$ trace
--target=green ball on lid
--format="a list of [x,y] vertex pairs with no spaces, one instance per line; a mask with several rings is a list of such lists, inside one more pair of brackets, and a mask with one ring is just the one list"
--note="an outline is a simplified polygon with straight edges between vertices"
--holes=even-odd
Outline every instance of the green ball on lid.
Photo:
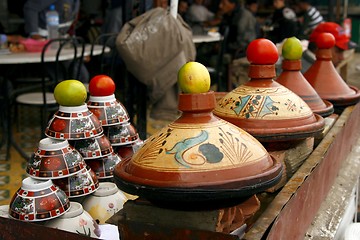
[[71,79],[69,80],[64,80],[57,84],[54,90],[54,97],[57,103],[62,106],[79,106],[84,105],[87,98],[87,92],[86,88],[82,82],[78,80]]
[[289,60],[297,60],[301,59],[303,52],[303,50],[301,42],[298,38],[294,37],[290,37],[285,40],[282,46],[282,55],[284,59]]

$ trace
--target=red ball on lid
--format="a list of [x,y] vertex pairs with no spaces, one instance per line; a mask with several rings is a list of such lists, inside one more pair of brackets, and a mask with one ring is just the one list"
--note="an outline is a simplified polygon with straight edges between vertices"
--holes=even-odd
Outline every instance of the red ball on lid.
[[113,80],[113,79],[106,75],[96,75],[90,80],[89,85],[89,91],[91,96],[108,96],[114,94],[115,90],[115,84]]
[[277,61],[279,56],[278,54],[278,50],[275,44],[271,41],[265,38],[260,38],[252,41],[248,46],[246,52],[247,57],[248,61],[252,64],[261,65],[268,65],[275,64]]
[[335,38],[332,33],[323,32],[325,33],[320,33],[316,39],[315,42],[318,48],[323,49],[328,49],[334,47],[336,42]]

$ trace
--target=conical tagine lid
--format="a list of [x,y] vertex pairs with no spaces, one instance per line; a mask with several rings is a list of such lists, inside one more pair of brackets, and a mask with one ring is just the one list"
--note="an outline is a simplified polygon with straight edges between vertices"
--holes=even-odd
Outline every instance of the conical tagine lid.
[[301,72],[301,63],[302,49],[301,42],[297,38],[293,37],[287,39],[284,43],[282,47],[282,54],[283,58],[282,65],[282,71],[276,80],[276,81],[282,85],[295,93],[305,101],[313,112],[325,117],[329,116],[334,112],[333,105],[328,101],[321,99],[317,92],[315,90],[305,78]]
[[331,48],[335,46],[335,40],[334,36],[330,33],[321,33],[316,39],[316,44],[318,48],[316,52],[316,60],[313,64],[304,74],[304,76],[307,80],[313,87],[322,99],[325,99],[329,101],[336,107],[344,107],[356,104],[360,98],[360,92],[356,87],[347,85],[336,70],[332,62],[332,55]]
[[230,92],[217,103],[214,114],[232,123],[246,131],[262,142],[282,141],[291,140],[302,139],[313,136],[322,131],[324,127],[324,120],[321,116],[314,114],[307,104],[298,96],[287,88],[273,80],[275,76],[275,64],[278,58],[277,48],[270,40],[262,38],[254,40],[250,43],[247,49],[247,57],[250,63],[248,76],[250,77],[250,81],[238,87]]
[[126,192],[146,198],[153,201],[170,202],[206,202],[231,200],[248,197],[272,186],[280,180],[282,169],[281,163],[272,158],[258,141],[240,128],[213,115],[212,111],[215,106],[215,96],[213,91],[200,93],[187,93],[179,95],[179,110],[183,112],[179,118],[145,141],[143,146],[136,152],[130,160],[124,160],[117,165],[114,171],[114,179],[119,188]]

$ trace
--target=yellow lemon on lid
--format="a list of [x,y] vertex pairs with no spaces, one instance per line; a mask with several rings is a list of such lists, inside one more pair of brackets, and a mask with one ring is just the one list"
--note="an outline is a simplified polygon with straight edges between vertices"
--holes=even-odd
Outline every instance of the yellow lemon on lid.
[[83,83],[77,80],[64,80],[57,84],[54,90],[54,97],[58,104],[62,106],[79,106],[85,104],[85,103],[87,96],[87,92],[86,88]]
[[178,74],[178,83],[180,88],[183,93],[204,93],[209,91],[211,82],[210,75],[208,69],[202,64],[198,62],[188,62],[185,64],[179,69]]

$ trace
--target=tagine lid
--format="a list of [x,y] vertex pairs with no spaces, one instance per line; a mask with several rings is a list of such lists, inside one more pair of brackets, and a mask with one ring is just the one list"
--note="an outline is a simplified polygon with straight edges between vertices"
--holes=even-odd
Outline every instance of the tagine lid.
[[356,104],[360,99],[360,94],[359,89],[354,86],[348,85],[342,78],[337,71],[332,61],[332,52],[331,48],[335,47],[335,40],[334,36],[330,33],[320,33],[315,42],[318,48],[316,52],[316,60],[304,74],[304,76],[308,82],[312,85],[321,98],[329,101],[336,107],[344,107]]
[[[301,72],[302,66],[301,58],[302,54],[302,46],[300,40],[294,37],[286,39],[284,43],[282,49],[282,71],[275,81],[292,91],[304,100],[308,105],[313,112],[322,116],[322,117],[326,117],[332,114],[334,111],[333,105],[329,101],[321,99],[321,98],[315,90],[305,78]],[[288,45],[292,43],[292,46]]]
[[142,196],[151,200],[164,201],[197,202],[247,197],[258,192],[266,189],[279,181],[282,170],[282,164],[269,156],[265,148],[253,137],[238,127],[213,115],[212,111],[215,106],[215,95],[213,91],[203,93],[179,95],[179,109],[183,114],[176,120],[145,141],[143,146],[129,159],[121,162],[114,169],[114,179],[120,189],[135,195]]
[[313,136],[321,132],[324,128],[325,123],[323,118],[319,115],[314,113],[303,99],[290,90],[274,80],[276,76],[275,68],[275,64],[278,59],[278,54],[276,46],[268,39],[261,38],[253,41],[249,44],[247,51],[247,57],[250,63],[248,75],[250,77],[250,81],[234,89],[217,102],[214,114],[223,119],[232,123],[246,131],[262,142],[282,141],[291,140],[302,139]]

